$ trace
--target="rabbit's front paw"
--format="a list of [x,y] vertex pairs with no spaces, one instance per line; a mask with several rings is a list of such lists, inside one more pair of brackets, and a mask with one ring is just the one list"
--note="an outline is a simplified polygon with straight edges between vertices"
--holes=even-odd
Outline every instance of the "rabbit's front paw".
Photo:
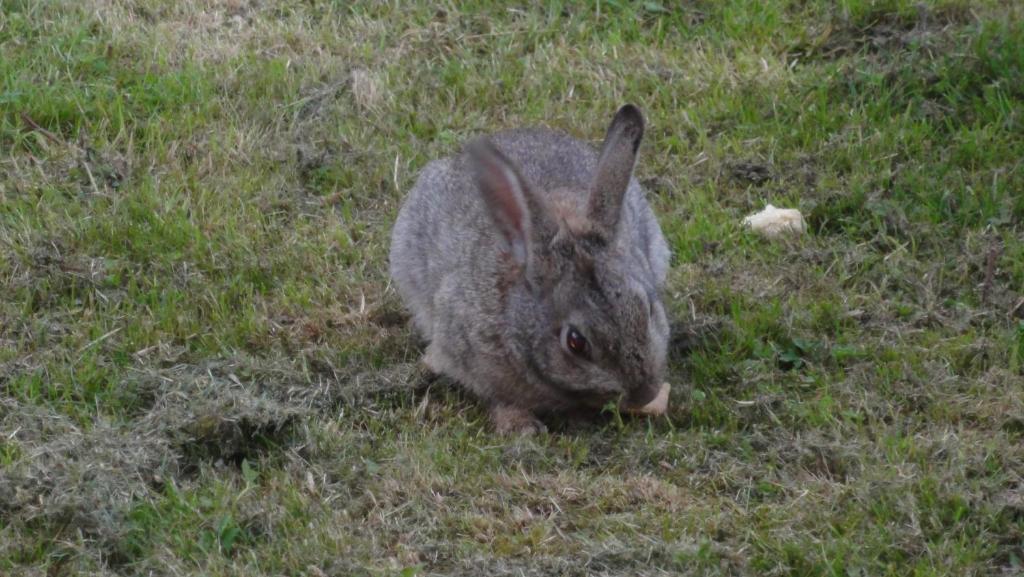
[[427,348],[425,352],[421,358],[420,363],[427,371],[435,375],[441,375],[445,373],[445,367],[444,358],[436,344],[432,343]]
[[528,410],[510,405],[496,405],[491,410],[491,419],[496,431],[500,434],[509,435],[528,435],[546,432],[548,428]]

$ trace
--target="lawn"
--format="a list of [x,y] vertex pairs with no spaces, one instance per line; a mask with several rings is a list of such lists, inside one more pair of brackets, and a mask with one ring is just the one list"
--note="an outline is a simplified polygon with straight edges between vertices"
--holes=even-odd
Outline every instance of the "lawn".
[[[1024,6],[1015,2],[816,1],[554,2],[517,10],[499,2],[440,3],[235,0],[3,0],[0,4],[0,575],[744,575],[955,576],[1024,574]],[[493,434],[482,406],[445,379],[430,380],[416,364],[423,349],[386,274],[390,227],[420,168],[480,133],[543,123],[599,144],[612,113],[626,101],[642,106],[649,125],[637,169],[674,253],[665,299],[673,317],[670,412],[653,420],[606,414],[589,421],[551,421],[549,433],[516,439]],[[810,225],[804,236],[767,242],[741,227],[741,219],[768,203],[801,209]]]

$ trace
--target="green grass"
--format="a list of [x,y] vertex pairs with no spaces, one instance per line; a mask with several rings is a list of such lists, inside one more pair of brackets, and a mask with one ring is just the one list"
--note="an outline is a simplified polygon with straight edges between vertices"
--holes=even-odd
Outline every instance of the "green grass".
[[[553,2],[530,10],[487,1],[436,7],[396,2],[14,1],[0,7],[0,574],[395,575],[1012,575],[1024,570],[1024,12],[1012,1]],[[638,169],[675,254],[666,300],[676,320],[671,411],[660,419],[552,423],[555,432],[529,439],[495,437],[476,401],[443,381],[416,389],[419,347],[387,278],[387,242],[399,204],[422,166],[482,132],[529,124],[553,125],[597,142],[618,105],[641,104],[650,125]],[[768,202],[801,208],[810,223],[807,236],[773,243],[754,237],[739,221]]]

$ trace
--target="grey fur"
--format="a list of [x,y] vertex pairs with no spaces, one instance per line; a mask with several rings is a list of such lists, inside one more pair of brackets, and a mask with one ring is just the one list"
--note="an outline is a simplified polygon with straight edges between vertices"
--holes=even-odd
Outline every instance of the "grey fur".
[[[537,416],[556,411],[599,408],[615,398],[630,406],[642,406],[656,395],[662,381],[669,327],[660,295],[668,269],[669,251],[657,221],[632,173],[644,126],[639,109],[626,105],[615,115],[600,154],[590,146],[563,133],[542,129],[512,130],[471,142],[460,155],[431,162],[424,168],[400,212],[393,231],[390,261],[392,277],[420,332],[430,342],[423,360],[433,371],[453,377],[489,405],[496,427],[503,432],[544,430]],[[584,358],[567,350],[564,336],[570,323],[589,341]]]

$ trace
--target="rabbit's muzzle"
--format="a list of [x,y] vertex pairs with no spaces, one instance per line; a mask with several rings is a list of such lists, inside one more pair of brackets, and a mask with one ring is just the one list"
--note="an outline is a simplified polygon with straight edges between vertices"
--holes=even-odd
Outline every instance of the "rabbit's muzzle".
[[649,403],[657,396],[661,389],[661,384],[659,380],[651,380],[651,381],[629,391],[621,403],[621,406],[625,409],[638,409],[645,406]]

